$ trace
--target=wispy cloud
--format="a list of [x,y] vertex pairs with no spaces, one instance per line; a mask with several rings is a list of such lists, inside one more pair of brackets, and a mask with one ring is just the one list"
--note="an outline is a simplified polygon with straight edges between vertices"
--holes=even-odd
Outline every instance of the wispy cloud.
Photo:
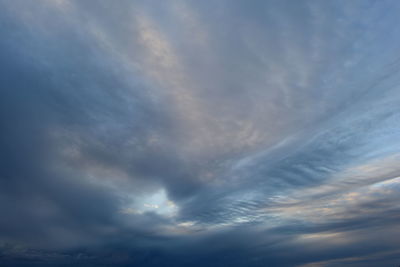
[[397,251],[399,184],[400,126],[398,118],[400,102],[398,49],[400,40],[398,12],[400,7],[398,1],[189,1],[173,0],[161,2],[149,1],[5,1],[0,0],[0,212],[4,215],[0,219],[0,265],[69,265],[96,266],[102,265],[173,266],[381,266],[398,263]]

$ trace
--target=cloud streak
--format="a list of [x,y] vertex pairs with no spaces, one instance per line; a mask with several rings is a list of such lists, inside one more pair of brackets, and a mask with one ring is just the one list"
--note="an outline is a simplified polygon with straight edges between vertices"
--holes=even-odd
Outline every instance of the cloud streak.
[[0,1],[0,213],[0,266],[228,266],[378,266],[399,264],[398,250],[399,190],[400,125],[398,119],[400,98],[398,49],[400,40],[398,12],[400,7],[396,1],[201,1],[65,1]]

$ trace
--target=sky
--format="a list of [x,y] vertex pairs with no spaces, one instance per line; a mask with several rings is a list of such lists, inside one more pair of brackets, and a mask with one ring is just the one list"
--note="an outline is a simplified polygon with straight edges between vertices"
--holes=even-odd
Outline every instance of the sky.
[[115,0],[0,0],[0,266],[46,266],[237,267],[279,267],[396,266],[400,265],[400,16],[400,2],[396,0],[253,0]]

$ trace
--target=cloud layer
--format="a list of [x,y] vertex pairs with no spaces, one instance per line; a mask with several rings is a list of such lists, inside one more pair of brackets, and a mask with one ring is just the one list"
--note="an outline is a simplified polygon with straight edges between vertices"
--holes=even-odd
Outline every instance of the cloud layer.
[[340,266],[383,266],[400,264],[399,250],[400,152],[400,92],[399,85],[400,5],[397,1],[180,1],[84,1],[64,0],[12,1],[0,0],[0,239],[0,266]]

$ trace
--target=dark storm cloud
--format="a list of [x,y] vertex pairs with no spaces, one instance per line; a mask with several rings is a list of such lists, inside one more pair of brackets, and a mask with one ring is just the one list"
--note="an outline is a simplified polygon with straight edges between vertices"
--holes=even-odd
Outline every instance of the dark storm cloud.
[[399,54],[398,2],[394,1],[212,1],[90,1],[42,0],[38,1],[0,1],[0,213],[0,266],[312,266],[379,266],[383,264],[398,264],[398,235],[399,167]]

